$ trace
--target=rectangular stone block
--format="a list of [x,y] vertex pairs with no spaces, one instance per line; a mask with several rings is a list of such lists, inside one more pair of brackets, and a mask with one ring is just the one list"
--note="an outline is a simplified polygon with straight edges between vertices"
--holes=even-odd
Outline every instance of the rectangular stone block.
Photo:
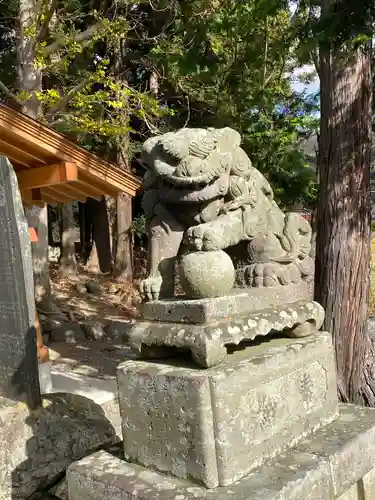
[[[299,444],[298,449],[303,452],[312,453],[328,460],[332,474],[333,489],[335,498],[345,494],[358,482],[363,483],[358,486],[363,491],[365,484],[368,493],[375,473],[369,472],[375,467],[375,409],[366,408],[348,404],[340,407],[340,417],[335,421],[334,425],[321,428],[313,435]],[[363,500],[363,493],[359,500]]]
[[31,250],[27,223],[24,212],[16,175],[8,159],[0,155],[0,309],[0,396],[13,399],[23,398],[31,408],[35,408],[41,403],[37,357],[35,321],[35,304],[33,278]]
[[141,361],[127,361],[118,367],[119,398],[122,423],[125,456],[127,460],[185,479],[189,478],[210,488],[229,485],[244,476],[252,469],[287,447],[291,446],[312,431],[329,422],[337,416],[337,402],[335,372],[331,335],[319,332],[305,339],[290,339],[274,338],[234,353],[221,365],[205,370],[186,365],[160,363]]
[[361,481],[360,487],[363,492],[364,499],[358,499],[361,500],[375,500],[375,467],[368,472],[368,473],[364,475]]
[[211,490],[198,486],[186,481],[166,476],[134,464],[130,464],[105,452],[100,451],[70,466],[67,472],[68,489],[70,500],[333,500],[328,463],[310,454],[301,454],[290,449],[283,456],[246,477],[232,486]]
[[297,284],[291,284],[286,286],[263,288],[254,288],[250,290],[238,289],[234,290],[230,295],[205,299],[185,300],[180,297],[173,299],[169,299],[154,301],[150,301],[143,304],[142,313],[143,320],[153,321],[203,324],[215,320],[238,316],[284,304],[293,303],[303,299],[311,299],[308,284],[304,282]]
[[337,498],[337,500],[364,500],[363,498],[359,498],[358,495],[358,487],[359,487],[358,483],[356,483],[348,490]]
[[[295,446],[281,453],[271,460],[231,486],[210,490],[194,485],[190,482],[170,477],[134,464],[127,463],[106,453],[98,452],[70,466],[67,472],[67,476],[70,500],[179,500],[371,500],[375,498],[374,480],[375,474],[375,410],[348,405],[340,405],[340,412],[338,418]],[[348,480],[341,481],[346,475]],[[340,476],[341,484],[337,483]]]

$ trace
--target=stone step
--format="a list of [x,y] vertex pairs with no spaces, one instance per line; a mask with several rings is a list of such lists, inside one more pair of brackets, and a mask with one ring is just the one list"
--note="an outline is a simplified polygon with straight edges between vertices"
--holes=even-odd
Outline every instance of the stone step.
[[210,490],[187,481],[173,478],[131,463],[126,462],[105,452],[98,452],[71,465],[68,470],[67,477],[70,500],[318,500],[375,500],[375,409],[364,408],[351,405],[341,405],[338,418],[297,445],[285,451],[261,467],[254,470],[246,477],[230,486]]

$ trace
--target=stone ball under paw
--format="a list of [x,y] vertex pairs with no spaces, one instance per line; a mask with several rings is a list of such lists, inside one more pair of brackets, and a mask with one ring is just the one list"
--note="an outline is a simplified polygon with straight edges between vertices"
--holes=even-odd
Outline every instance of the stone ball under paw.
[[179,271],[180,283],[184,291],[189,298],[206,298],[223,296],[228,294],[234,286],[235,278],[235,271],[233,263],[230,257],[223,251],[209,251],[207,252],[193,252],[182,256],[179,265]]

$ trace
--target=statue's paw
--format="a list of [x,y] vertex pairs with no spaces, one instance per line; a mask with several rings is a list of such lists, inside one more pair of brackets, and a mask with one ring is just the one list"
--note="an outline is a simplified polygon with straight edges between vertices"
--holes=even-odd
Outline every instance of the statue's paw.
[[158,276],[154,277],[155,276],[150,276],[141,282],[140,287],[140,292],[142,299],[147,301],[158,300],[161,288],[162,282],[162,278]]
[[198,226],[191,227],[186,231],[185,238],[185,243],[190,247],[195,249],[199,251],[201,251],[203,247],[203,239],[204,231],[202,227],[203,226],[198,225]]
[[187,230],[185,239],[188,246],[193,248],[199,251],[214,251],[222,249],[220,242],[217,237],[218,236],[214,229],[207,225],[202,224],[197,226],[192,227]]
[[246,280],[249,285],[253,287],[271,287],[279,285],[280,283],[276,265],[272,263],[257,263],[251,265],[247,267],[246,272]]

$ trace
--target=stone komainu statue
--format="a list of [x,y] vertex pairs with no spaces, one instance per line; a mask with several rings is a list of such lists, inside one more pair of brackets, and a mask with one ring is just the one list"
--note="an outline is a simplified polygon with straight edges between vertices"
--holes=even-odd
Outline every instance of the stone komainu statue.
[[299,213],[283,213],[274,201],[272,188],[263,175],[253,167],[251,161],[240,146],[241,140],[240,134],[231,128],[213,129],[186,129],[147,139],[143,147],[143,158],[149,168],[145,176],[143,206],[149,224],[149,276],[141,283],[141,292],[146,299],[173,297],[176,255],[186,252],[206,252],[224,250],[237,256],[236,269],[237,285],[251,287],[275,287],[312,280],[313,272],[313,260],[309,257],[311,236],[311,226]]

